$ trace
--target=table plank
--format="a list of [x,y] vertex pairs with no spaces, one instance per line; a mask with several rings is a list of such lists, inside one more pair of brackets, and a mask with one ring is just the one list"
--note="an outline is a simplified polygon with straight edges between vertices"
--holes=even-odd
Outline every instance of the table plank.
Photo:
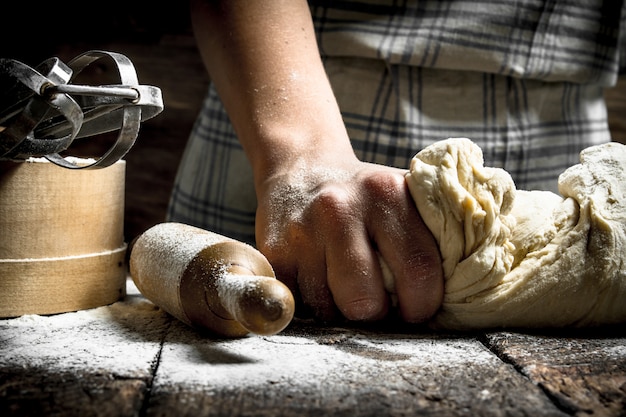
[[64,372],[51,371],[43,368],[0,369],[0,416],[70,416],[127,417],[136,416],[141,408],[147,388],[146,378],[128,379],[120,379],[108,374],[84,373],[80,371]]
[[503,332],[486,335],[487,345],[504,360],[513,363],[517,369],[545,391],[559,407],[569,413],[577,415],[614,416],[626,415],[626,337],[623,329],[613,328],[600,331],[574,332],[557,332],[557,335],[512,333]]
[[136,416],[143,405],[144,396],[150,384],[162,343],[172,319],[136,292],[128,295],[124,300],[110,306],[70,313],[48,316],[28,315],[13,319],[0,320],[0,416],[16,415],[105,416]]

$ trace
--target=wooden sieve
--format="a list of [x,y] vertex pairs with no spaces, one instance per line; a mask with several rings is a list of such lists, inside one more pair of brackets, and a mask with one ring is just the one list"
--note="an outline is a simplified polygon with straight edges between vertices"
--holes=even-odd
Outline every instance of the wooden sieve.
[[[43,158],[30,158],[24,161],[0,161],[0,317],[13,317],[28,314],[52,314],[92,308],[110,304],[124,296],[127,270],[125,263],[126,246],[123,234],[125,161],[121,160],[106,168],[91,170],[75,170],[62,168]],[[89,164],[91,160],[75,158],[78,164]]]

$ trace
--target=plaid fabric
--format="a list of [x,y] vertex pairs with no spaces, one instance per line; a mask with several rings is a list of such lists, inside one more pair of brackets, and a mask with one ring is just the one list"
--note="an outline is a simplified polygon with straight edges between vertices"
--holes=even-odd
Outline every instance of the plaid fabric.
[[363,57],[383,60],[392,64],[482,72],[549,81],[561,81],[614,85],[619,61],[618,45],[622,0],[532,0],[518,1],[504,0],[360,1],[311,0],[312,12],[318,35],[318,42],[323,55],[337,57]]
[[[583,148],[610,140],[602,88],[615,83],[619,65],[618,43],[621,2],[610,0],[592,6],[593,2],[483,1],[419,1],[421,2],[348,1],[310,2],[324,63],[357,155],[365,161],[407,168],[414,154],[430,143],[450,137],[469,137],[483,149],[486,165],[504,168],[512,175],[518,188],[557,190],[557,177],[566,168],[578,162],[578,153]],[[254,220],[256,205],[251,169],[216,92],[210,88],[192,132],[178,172],[169,207],[168,220],[188,223],[254,244]]]

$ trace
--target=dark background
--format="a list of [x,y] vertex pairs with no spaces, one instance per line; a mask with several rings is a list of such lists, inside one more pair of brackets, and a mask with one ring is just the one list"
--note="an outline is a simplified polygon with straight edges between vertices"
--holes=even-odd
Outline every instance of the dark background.
[[[197,51],[191,28],[187,2],[125,1],[114,0],[105,2],[27,2],[14,2],[10,9],[5,1],[0,28],[0,53],[2,57],[16,59],[33,66],[54,55],[66,62],[80,54],[96,48],[125,54],[135,64],[140,84],[158,86],[163,93],[164,109],[162,113],[142,124],[137,142],[125,158],[127,164],[125,236],[128,241],[151,226],[164,220],[168,199],[181,155],[209,81]],[[621,80],[617,87],[606,92],[611,127],[615,139],[623,142],[626,137],[626,125],[623,120],[626,108],[626,82]],[[79,156],[107,148],[106,138],[87,138],[71,148],[72,154]],[[105,61],[98,61],[92,82],[98,86],[114,69]]]

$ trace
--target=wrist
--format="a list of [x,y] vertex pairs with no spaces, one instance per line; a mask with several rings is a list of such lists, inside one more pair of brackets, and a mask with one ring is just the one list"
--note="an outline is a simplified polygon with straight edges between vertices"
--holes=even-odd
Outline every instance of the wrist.
[[291,173],[322,165],[331,166],[342,163],[351,158],[357,159],[342,121],[334,125],[323,122],[323,126],[306,128],[302,125],[293,124],[288,122],[284,125],[278,124],[270,126],[266,125],[255,135],[255,139],[242,141],[252,167],[256,186],[274,177],[287,175]]

